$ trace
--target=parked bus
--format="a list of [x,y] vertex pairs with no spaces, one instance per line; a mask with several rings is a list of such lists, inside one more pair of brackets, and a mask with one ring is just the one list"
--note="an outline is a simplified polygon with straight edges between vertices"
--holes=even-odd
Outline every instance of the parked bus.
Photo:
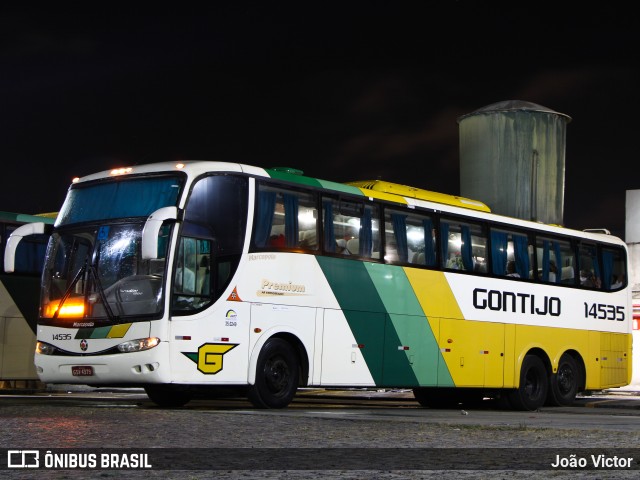
[[[299,387],[348,388],[411,388],[422,406],[445,407],[489,397],[504,399],[513,409],[534,410],[543,405],[571,405],[578,392],[627,385],[631,378],[632,312],[625,242],[608,234],[579,231],[497,215],[481,202],[381,181],[361,181],[344,184],[307,177],[295,169],[266,169],[240,164],[198,161],[175,164],[157,163],[92,174],[73,182],[54,226],[45,261],[35,361],[38,376],[46,383],[144,387],[151,400],[163,407],[183,406],[195,395],[217,395],[231,387],[239,387],[257,408],[286,408]],[[11,266],[13,252],[8,250],[4,264]]]
[[[0,388],[32,388],[38,385],[39,379],[36,374],[33,359],[36,341],[35,333],[38,315],[40,295],[40,279],[48,237],[45,233],[41,235],[32,235],[25,239],[15,253],[15,273],[7,274],[3,267],[0,273]],[[35,222],[53,225],[56,214],[29,215],[9,212],[0,212],[0,252],[3,256],[8,238],[16,229],[25,224],[29,225]]]
[[[632,332],[633,342],[637,348],[640,343],[640,303],[637,298],[633,298],[633,317]],[[630,388],[636,388],[640,386],[640,353],[636,352],[636,354],[632,356],[632,376],[630,382]]]

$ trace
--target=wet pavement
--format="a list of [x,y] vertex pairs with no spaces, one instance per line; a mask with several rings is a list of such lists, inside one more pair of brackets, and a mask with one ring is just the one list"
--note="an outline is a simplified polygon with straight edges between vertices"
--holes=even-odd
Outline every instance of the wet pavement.
[[[327,389],[305,388],[298,391],[297,397],[301,399],[322,399],[331,400],[337,403],[341,401],[355,401],[360,400],[387,401],[417,403],[411,389],[369,389],[365,388],[343,389]],[[0,389],[0,398],[4,395],[33,395],[37,397],[42,395],[69,396],[76,397],[115,396],[122,395],[139,397],[144,401],[147,396],[142,388],[98,388],[81,385],[47,385],[46,387],[37,389],[5,388]],[[640,386],[636,385],[625,387],[585,393],[578,395],[572,407],[640,409]]]

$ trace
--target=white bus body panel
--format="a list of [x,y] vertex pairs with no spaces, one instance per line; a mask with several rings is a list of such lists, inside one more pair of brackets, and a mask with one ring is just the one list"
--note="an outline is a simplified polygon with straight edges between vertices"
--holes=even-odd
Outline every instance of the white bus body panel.
[[250,304],[231,301],[220,301],[215,305],[196,315],[173,317],[169,324],[171,352],[172,378],[175,383],[224,384],[244,384],[247,380],[247,364],[249,348]]
[[[122,353],[100,356],[85,356],[77,355],[64,357],[36,354],[34,360],[38,376],[44,383],[74,383],[91,385],[112,384],[164,383],[170,381],[169,346],[168,342],[162,341],[158,346],[142,352]],[[66,329],[54,327],[38,326],[38,340],[51,342],[70,352],[79,353],[93,353],[113,347],[125,341],[140,338],[148,338],[150,329],[149,322],[132,323],[124,337],[114,338],[89,338],[82,340],[73,338],[78,329]],[[72,366],[93,366],[94,376],[73,376]],[[72,338],[52,342],[54,338],[64,338],[68,336]],[[87,349],[82,350],[83,344]]]
[[375,386],[375,383],[356,340],[349,326],[344,314],[341,310],[325,309],[324,314],[324,326],[322,338],[322,350],[320,354],[322,361],[322,370],[320,378],[321,385],[346,386]]
[[[548,285],[510,281],[502,279],[483,278],[481,286],[482,292],[476,297],[478,304],[487,304],[486,308],[478,308],[474,303],[474,291],[478,289],[478,279],[473,276],[444,273],[465,319],[486,322],[501,322],[509,324],[601,331],[630,334],[631,324],[626,316],[631,311],[628,290],[617,292],[604,292],[571,288],[558,288],[550,289]],[[595,318],[591,315],[586,315],[593,305],[597,306],[595,310],[602,318]],[[507,301],[505,295],[515,294],[515,305],[511,295]],[[598,311],[599,305],[603,310]]]

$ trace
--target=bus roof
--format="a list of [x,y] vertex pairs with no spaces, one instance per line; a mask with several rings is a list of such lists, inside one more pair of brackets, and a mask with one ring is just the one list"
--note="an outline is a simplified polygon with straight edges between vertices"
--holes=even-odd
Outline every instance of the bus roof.
[[332,182],[304,176],[300,170],[283,167],[278,167],[270,169],[265,169],[268,175],[273,178],[300,184],[334,190],[404,204],[426,208],[438,208],[436,204],[444,206],[440,210],[452,213],[463,213],[456,209],[475,210],[477,219],[490,219],[521,227],[531,227],[535,224],[536,228],[541,231],[564,234],[571,232],[593,240],[607,241],[619,245],[626,245],[621,239],[606,233],[602,228],[597,231],[583,231],[567,228],[561,225],[546,224],[493,213],[487,205],[482,202],[463,197],[439,193],[399,184],[379,180],[357,181],[342,183]]
[[211,170],[234,171],[257,175],[264,176],[309,186],[386,200],[398,203],[408,203],[406,199],[416,199],[485,212],[491,212],[490,208],[482,202],[458,196],[445,194],[380,180],[374,180],[356,181],[341,183],[305,176],[303,171],[295,168],[280,166],[264,169],[243,164],[221,162],[199,161],[194,161],[153,163],[108,171],[99,172],[79,179],[81,182],[109,177],[149,173],[160,171],[170,171],[189,170],[194,176]]
[[139,174],[150,174],[159,172],[184,171],[194,177],[214,171],[243,173],[263,177],[268,177],[307,186],[384,200],[396,203],[427,208],[437,208],[442,205],[442,210],[454,213],[463,213],[457,209],[475,210],[478,219],[493,219],[523,227],[531,227],[534,222],[539,230],[554,233],[566,233],[570,230],[586,238],[624,245],[624,241],[603,231],[597,232],[581,231],[558,225],[553,225],[500,215],[493,213],[487,205],[482,202],[458,196],[445,194],[380,180],[355,181],[342,183],[305,176],[302,171],[294,168],[278,166],[267,169],[246,164],[201,160],[190,160],[178,162],[163,162],[143,164],[124,169],[118,169],[99,172],[77,179],[79,183],[111,177],[118,177]]
[[490,208],[482,202],[458,196],[440,193],[395,183],[378,180],[366,180],[360,181],[346,182],[351,185],[364,189],[405,197],[409,197],[439,203],[477,210],[487,212],[491,212]]
[[369,180],[340,183],[326,181],[304,176],[302,171],[286,167],[277,167],[265,170],[271,177],[340,191],[347,193],[363,195],[369,197],[403,203],[407,203],[404,198],[414,198],[454,206],[488,212],[492,211],[487,205],[479,201],[457,196],[445,194],[380,180]]

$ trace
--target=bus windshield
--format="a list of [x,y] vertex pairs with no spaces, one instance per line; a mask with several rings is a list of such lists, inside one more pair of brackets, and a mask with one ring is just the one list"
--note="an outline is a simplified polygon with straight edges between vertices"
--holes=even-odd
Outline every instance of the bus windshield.
[[114,324],[158,317],[162,312],[164,293],[163,286],[170,224],[163,225],[158,235],[158,258],[142,260],[141,239],[144,224],[149,215],[159,208],[176,205],[183,183],[183,176],[164,176],[121,178],[71,187],[56,223],[56,230],[49,242],[47,260],[43,273],[43,287],[41,299],[41,318],[45,323],[68,326],[72,324]]
[[183,178],[176,176],[162,176],[158,177],[137,177],[129,179],[117,178],[106,182],[92,183],[85,185],[71,186],[56,222],[56,227],[96,220],[105,220],[134,217],[146,217],[163,206],[176,206],[183,182]]
[[162,310],[163,283],[170,226],[164,224],[159,233],[158,259],[142,260],[140,252],[140,239],[144,222],[136,222],[78,228],[55,233],[51,238],[43,278],[42,306],[41,313],[42,320],[55,324],[67,325],[71,321],[85,323],[89,321],[112,324],[159,316]]

